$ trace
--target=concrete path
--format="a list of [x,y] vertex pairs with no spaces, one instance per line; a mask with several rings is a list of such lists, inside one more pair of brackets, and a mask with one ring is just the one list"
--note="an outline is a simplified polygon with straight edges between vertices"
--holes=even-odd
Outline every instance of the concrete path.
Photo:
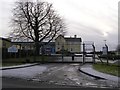
[[90,75],[94,77],[97,77],[109,80],[117,82],[120,80],[120,77],[115,76],[103,73],[97,71],[93,69],[92,65],[88,64],[86,64],[81,67],[80,68],[81,71],[86,74]]

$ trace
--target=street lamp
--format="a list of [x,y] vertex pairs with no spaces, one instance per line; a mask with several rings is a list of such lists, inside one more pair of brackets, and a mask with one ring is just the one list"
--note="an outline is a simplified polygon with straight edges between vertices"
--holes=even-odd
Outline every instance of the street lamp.
[[104,40],[106,46],[106,41],[108,40]]

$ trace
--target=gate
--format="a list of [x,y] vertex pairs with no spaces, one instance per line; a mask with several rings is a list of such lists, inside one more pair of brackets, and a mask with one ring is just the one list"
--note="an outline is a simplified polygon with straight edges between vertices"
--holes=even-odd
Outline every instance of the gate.
[[65,55],[64,51],[64,47],[62,47],[62,50],[60,54],[55,54],[50,56],[55,57],[57,57],[57,59],[52,61],[52,60],[46,62],[50,62],[65,63],[81,63],[85,64],[86,62],[95,63],[95,49],[94,42],[88,41],[84,42],[82,42],[84,43],[80,45],[82,46],[79,46],[83,48],[83,52],[82,50],[79,54],[74,53],[68,54],[70,55]]
[[83,64],[85,64],[87,60],[86,57],[91,57],[92,61],[91,62],[95,63],[95,47],[94,42],[90,41],[85,41],[87,42],[83,42]]

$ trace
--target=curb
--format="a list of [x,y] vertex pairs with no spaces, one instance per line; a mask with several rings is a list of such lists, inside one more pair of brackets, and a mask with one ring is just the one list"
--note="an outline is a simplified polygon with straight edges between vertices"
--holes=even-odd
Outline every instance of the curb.
[[89,76],[93,77],[97,79],[101,79],[106,80],[105,78],[94,75],[90,74],[86,72],[85,72],[79,68],[78,70],[83,73]]
[[39,63],[35,63],[37,64],[33,64],[24,66],[20,66],[12,67],[8,67],[0,69],[0,70],[4,70],[13,69],[22,68],[29,67],[37,65],[39,65]]

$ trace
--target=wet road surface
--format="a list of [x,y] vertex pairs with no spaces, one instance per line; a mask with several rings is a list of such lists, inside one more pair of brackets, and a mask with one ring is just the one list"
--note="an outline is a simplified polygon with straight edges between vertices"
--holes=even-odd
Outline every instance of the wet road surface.
[[[50,84],[50,87],[54,87],[54,85],[59,86],[63,85],[64,86],[69,86],[73,87],[71,86],[82,87],[94,87],[107,88],[105,87],[117,88],[118,86],[116,82],[109,81],[107,80],[97,79],[86,75],[80,72],[78,69],[81,65],[77,63],[78,64],[73,63],[75,64],[68,64],[60,63],[62,64],[57,64],[53,63],[55,64],[44,64],[30,67],[18,69],[8,70],[3,70],[2,74],[4,78],[6,77],[8,77],[12,79],[13,78],[17,78],[26,79],[25,82],[36,82],[42,86],[42,83],[43,84],[47,84],[45,85]],[[6,83],[5,79],[4,79],[3,86],[9,86],[10,80],[9,83]],[[14,83],[16,82],[13,79]],[[29,86],[32,87],[32,85]],[[35,87],[37,87],[36,85]]]
[[40,82],[30,81],[20,79],[12,78],[2,78],[2,82],[3,82],[2,86],[3,90],[5,88],[52,88],[50,87],[55,88],[80,88],[78,87],[70,86],[58,85],[50,84],[43,82],[45,83]]

